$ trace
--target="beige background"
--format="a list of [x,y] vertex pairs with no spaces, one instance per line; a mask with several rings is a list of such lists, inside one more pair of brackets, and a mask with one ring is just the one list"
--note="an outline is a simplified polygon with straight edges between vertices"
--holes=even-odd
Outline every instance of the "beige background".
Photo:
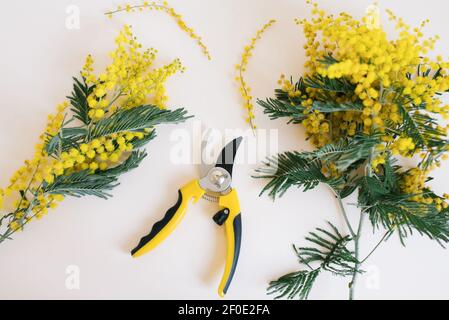
[[[242,49],[258,28],[273,17],[280,21],[259,44],[250,65],[247,78],[258,98],[270,96],[280,73],[299,75],[304,61],[302,32],[292,21],[309,15],[304,1],[290,0],[173,0],[172,4],[203,37],[215,60],[207,61],[192,41],[179,31],[171,19],[161,13],[148,13],[131,16],[122,14],[109,21],[101,13],[119,4],[116,0],[39,1],[4,1],[0,14],[2,49],[0,53],[1,76],[0,159],[0,185],[6,185],[9,177],[23,160],[31,156],[34,144],[44,125],[47,116],[71,89],[71,76],[78,73],[86,55],[91,52],[103,66],[106,62],[106,53],[113,49],[113,40],[123,23],[132,23],[136,34],[145,45],[157,47],[162,63],[179,56],[188,69],[185,74],[175,76],[169,83],[170,105],[187,107],[206,126],[221,129],[246,129],[240,100],[235,86],[233,66],[239,61]],[[29,226],[26,231],[0,246],[0,298],[67,299],[95,298],[156,299],[180,298],[213,299],[221,275],[225,249],[224,233],[210,220],[215,210],[214,205],[203,202],[191,208],[179,229],[157,250],[139,260],[132,260],[128,253],[136,243],[176,200],[177,188],[198,174],[194,165],[171,164],[170,153],[175,144],[171,136],[175,127],[164,127],[159,132],[159,138],[149,145],[150,156],[139,169],[122,178],[123,184],[114,191],[115,198],[107,202],[92,198],[67,200],[46,218]],[[264,182],[249,178],[256,165],[244,162],[247,152],[241,152],[241,163],[236,170],[235,184],[240,192],[244,227],[243,244],[240,262],[228,299],[264,299],[268,281],[298,268],[290,244],[300,244],[306,232],[328,220],[343,226],[336,204],[325,187],[306,194],[293,190],[275,204],[266,197],[257,198]],[[369,272],[359,282],[358,297],[370,299],[412,299],[449,298],[449,254],[427,239],[417,236],[409,240],[406,250],[394,238],[369,260],[366,267]],[[440,0],[380,1],[382,8],[391,8],[415,26],[424,18],[432,18],[428,34],[440,33],[442,37],[436,52],[448,56],[449,40],[446,34],[448,2]],[[297,126],[287,126],[284,121],[270,121],[257,109],[257,123],[262,129],[278,128],[279,150],[307,149],[302,130]],[[322,275],[311,294],[312,299],[345,299],[347,295],[347,280]],[[322,1],[321,6],[331,11],[346,10],[358,16],[362,15],[371,1]],[[80,8],[80,30],[70,30],[64,26],[69,4]],[[74,265],[80,270],[80,290],[66,289],[67,268]],[[447,162],[432,183],[438,193],[447,192],[449,169]],[[368,224],[361,248],[367,253],[382,234],[372,235]],[[195,125],[193,121],[181,126],[191,133]]]

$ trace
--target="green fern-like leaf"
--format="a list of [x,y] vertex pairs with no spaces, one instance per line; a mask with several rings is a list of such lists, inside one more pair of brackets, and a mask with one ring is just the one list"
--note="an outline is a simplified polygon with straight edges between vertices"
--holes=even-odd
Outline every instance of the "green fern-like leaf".
[[404,133],[413,139],[417,147],[425,151],[429,151],[434,153],[445,149],[449,142],[446,138],[446,133],[439,129],[438,123],[436,119],[427,114],[415,107],[409,110],[403,104],[398,104],[401,115],[403,119],[403,123],[399,131]]
[[355,111],[360,112],[363,110],[363,106],[359,103],[349,102],[344,103],[340,103],[325,101],[327,102],[321,101],[314,101],[312,105],[312,110],[321,112],[322,113],[331,113],[336,112],[351,111]]
[[117,166],[106,170],[104,171],[100,171],[96,174],[98,175],[114,178],[120,177],[119,176],[136,169],[147,156],[147,155],[146,151],[142,150],[144,151],[133,151],[124,162]]
[[[358,262],[353,253],[347,247],[348,243],[353,240],[348,236],[343,236],[333,224],[328,223],[330,229],[317,228],[305,238],[312,246],[295,248],[294,249],[301,265],[311,270],[302,270],[282,276],[278,280],[270,282],[268,290],[268,294],[277,294],[276,298],[299,299],[307,299],[315,281],[321,272],[326,271],[339,276],[348,276],[357,272],[361,273],[361,270],[356,270],[354,266]],[[318,264],[316,267],[312,266]]]
[[124,162],[117,166],[104,171],[100,171],[93,173],[87,170],[57,177],[52,184],[46,184],[43,189],[46,194],[57,194],[76,197],[95,196],[103,199],[107,199],[111,197],[110,191],[118,185],[118,177],[138,167],[143,160],[147,155],[145,151],[133,151],[130,155]]
[[278,196],[282,196],[286,191],[292,187],[302,187],[306,191],[313,189],[321,182],[329,185],[335,187],[339,186],[342,182],[342,178],[327,178],[321,171],[321,163],[318,161],[311,161],[307,153],[291,152],[287,152],[271,158],[270,158],[264,163],[265,167],[256,170],[257,175],[254,177],[259,178],[272,179],[263,190],[261,194],[268,192],[271,197],[275,198]]
[[352,184],[346,184],[346,177],[332,178],[326,177],[322,172],[322,164],[332,162],[342,172],[350,168],[354,170],[369,157],[373,147],[379,143],[378,136],[365,136],[359,135],[350,139],[344,139],[334,144],[329,144],[322,148],[312,152],[289,152],[270,158],[264,163],[265,167],[256,170],[256,178],[265,178],[271,180],[262,191],[262,194],[268,191],[270,196],[274,198],[281,196],[289,189],[294,186],[301,187],[306,191],[313,189],[320,183],[324,183],[330,186],[335,190],[345,190],[347,196],[355,190],[356,186]]
[[283,276],[275,281],[271,281],[268,290],[268,294],[276,294],[275,299],[287,298],[288,299],[298,299],[303,300],[307,299],[314,284],[321,270],[319,268],[314,270],[308,271],[300,271],[288,274]]
[[151,132],[146,134],[143,139],[135,138],[131,141],[131,143],[135,149],[133,150],[137,150],[144,147],[151,141],[156,138],[156,131],[154,128]]
[[71,96],[67,97],[72,105],[71,111],[74,113],[74,117],[80,121],[85,125],[90,124],[91,120],[88,114],[89,108],[87,101],[87,99],[91,94],[96,86],[89,86],[83,77],[81,82],[75,77],[73,78],[74,82],[73,89]]
[[322,90],[326,92],[331,92],[347,94],[352,94],[355,89],[354,85],[344,78],[338,79],[332,79],[318,75],[313,75],[315,76],[304,78],[304,85],[310,88],[318,89]]
[[415,231],[422,235],[426,235],[429,238],[438,242],[442,245],[449,242],[449,215],[437,211],[434,205],[430,205],[409,200],[404,196],[405,199],[395,198],[387,198],[372,205],[368,210],[372,224],[376,227],[382,226],[386,229],[392,229],[396,230],[402,244],[405,245],[405,239],[413,234]]
[[335,143],[329,144],[313,152],[305,153],[305,156],[312,160],[318,159],[324,162],[332,162],[341,173],[346,170],[355,163],[366,160],[370,155],[374,146],[378,144],[380,140],[378,135],[366,136],[368,135],[358,135],[354,137],[342,139]]
[[326,66],[329,66],[334,64],[339,63],[339,61],[333,57],[334,56],[330,53],[321,58],[317,59],[318,62]]
[[297,105],[292,105],[291,102],[286,101],[278,99],[269,98],[265,101],[261,100],[258,100],[258,104],[264,109],[264,113],[268,115],[271,120],[282,118],[290,118],[289,123],[293,123],[297,124],[302,122],[302,121],[307,116],[302,112],[304,112],[304,108]]
[[305,239],[316,247],[303,247],[295,248],[295,250],[300,262],[308,266],[313,263],[319,263],[321,269],[331,272],[336,275],[345,276],[354,274],[354,265],[357,261],[352,252],[347,249],[347,245],[352,239],[348,236],[342,236],[336,227],[332,224],[328,222],[330,227],[330,231],[321,228],[317,228],[316,231],[310,233]]
[[59,157],[61,153],[70,149],[71,148],[78,148],[80,141],[83,141],[87,139],[87,129],[82,127],[76,127],[68,128],[62,127],[56,136],[50,137],[49,138],[46,143],[46,151],[49,156],[55,156]]
[[56,194],[75,197],[94,196],[104,199],[107,199],[111,197],[110,191],[118,185],[116,176],[112,176],[97,174],[93,174],[87,170],[84,171],[73,173],[69,175],[64,175],[56,178],[53,184],[43,186],[44,193],[56,195]]
[[405,239],[413,234],[414,231],[427,236],[431,239],[438,241],[440,244],[449,243],[449,216],[443,212],[438,212],[435,205],[413,201],[414,194],[403,194],[398,190],[396,181],[397,169],[393,167],[389,169],[385,170],[386,174],[382,176],[364,177],[359,180],[359,206],[368,213],[371,222],[374,228],[382,227],[388,230],[396,230],[402,244],[405,244]]
[[276,99],[268,98],[266,101],[258,100],[258,104],[264,109],[264,113],[268,115],[271,120],[282,118],[290,118],[289,123],[293,123],[297,124],[302,122],[310,113],[312,111],[318,111],[325,114],[346,111],[353,111],[360,112],[364,109],[360,103],[354,103],[350,102],[346,103],[326,102],[320,101],[314,101],[310,109],[305,112],[305,108],[300,105],[301,101],[292,102],[290,97],[288,100],[278,98]]
[[145,129],[148,129],[160,124],[179,123],[191,117],[186,117],[187,111],[183,109],[178,109],[173,111],[167,110],[163,110],[157,107],[149,105],[145,105],[134,108],[121,110],[109,117],[99,121],[90,129],[89,136],[91,139],[123,132],[141,132]]
[[378,174],[379,180],[380,178],[383,182],[385,187],[389,190],[394,191],[392,192],[397,192],[398,188],[399,188],[398,183],[398,173],[400,169],[400,167],[396,165],[397,160],[396,160],[390,156],[392,155],[388,155],[386,159],[386,163],[382,166],[383,171],[382,174]]

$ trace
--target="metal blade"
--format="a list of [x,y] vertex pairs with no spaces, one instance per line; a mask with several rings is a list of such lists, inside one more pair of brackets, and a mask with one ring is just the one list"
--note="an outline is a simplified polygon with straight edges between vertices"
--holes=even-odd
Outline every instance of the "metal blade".
[[231,176],[232,178],[234,164],[237,151],[242,141],[242,137],[238,137],[231,142],[224,148],[219,156],[215,167],[217,167],[225,169]]
[[214,163],[210,163],[207,158],[208,152],[208,148],[211,144],[214,139],[214,137],[211,129],[206,129],[202,137],[201,146],[201,156],[200,160],[199,171],[200,177],[205,177],[214,166],[215,165]]

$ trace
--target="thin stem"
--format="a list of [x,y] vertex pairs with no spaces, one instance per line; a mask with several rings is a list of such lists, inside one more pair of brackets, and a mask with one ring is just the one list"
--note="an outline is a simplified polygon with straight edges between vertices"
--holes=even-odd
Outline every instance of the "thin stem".
[[376,245],[371,251],[360,263],[361,264],[362,264],[367,260],[370,258],[370,257],[379,247],[385,240],[388,236],[390,236],[393,231],[394,230],[388,230]]
[[315,269],[306,261],[304,259],[299,253],[295,246],[293,246],[293,248],[298,257],[303,264],[305,265],[312,271]]
[[343,214],[343,216],[349,230],[349,231],[354,238],[355,234],[350,223],[345,209],[341,198],[342,197],[338,196],[337,197],[338,202]]
[[[250,96],[247,90],[246,85],[244,81],[243,74],[243,65],[241,64],[239,69],[240,79],[241,86],[243,90],[246,97]],[[253,133],[255,137],[255,128],[253,120],[253,118],[250,113],[249,116],[249,122],[253,132]],[[248,106],[251,105],[252,105],[252,101],[248,99],[245,101]],[[251,112],[251,110],[248,111]]]
[[167,6],[155,4],[150,4],[146,5],[142,4],[144,5],[136,5],[122,8],[111,11],[106,12],[105,15],[110,15],[121,12],[128,11],[126,12],[131,11],[135,9],[141,9],[153,7],[151,8],[157,8],[167,10],[171,9],[167,7]]
[[[41,209],[22,224],[19,229],[13,230],[9,225],[4,234],[0,234],[0,243],[4,242],[6,239],[10,239],[11,236],[19,230],[20,230],[32,219],[44,209]],[[36,170],[31,178],[30,182],[15,211],[2,218],[0,221],[0,228],[4,220],[7,217],[14,217],[20,210],[20,206],[24,198],[31,187],[31,185],[40,165],[40,161],[37,166]],[[28,207],[23,212],[24,214],[21,220],[22,221],[27,218],[28,215],[33,208],[34,207],[38,192],[42,187],[43,183],[41,183],[35,190],[34,198],[30,201]],[[50,204],[54,201],[52,200],[49,204]],[[15,219],[12,219],[9,221],[13,220]]]
[[[21,196],[19,203],[17,205],[16,209],[12,212],[4,216],[0,219],[0,227],[2,226],[3,222],[3,221],[15,216],[21,209],[22,208],[20,208],[27,194],[30,189],[34,179],[39,169],[40,165],[40,161],[39,161],[33,174],[31,177],[29,182],[26,188]],[[0,235],[0,243],[1,243],[12,235],[10,228],[8,228],[5,233],[6,234]],[[31,206],[29,204],[28,208]],[[10,221],[13,220],[12,218]],[[26,212],[25,215],[26,217]]]
[[173,18],[174,18],[180,28],[189,35],[189,37],[195,40],[202,50],[205,56],[211,61],[211,56],[209,51],[207,47],[203,42],[201,37],[196,34],[192,28],[190,28],[182,18],[182,16],[175,11],[172,7],[168,6],[166,2],[163,4],[149,3],[145,4],[130,6],[130,5],[120,8],[106,12],[105,15],[111,18],[114,14],[122,12],[134,12],[137,10],[143,11],[145,9],[155,10],[159,10],[163,11]]
[[[356,236],[353,238],[354,244],[354,255],[355,259],[354,268],[351,281],[349,284],[349,300],[353,300],[355,295],[355,288],[360,270],[360,267],[362,263],[359,259],[360,253],[360,240],[362,232],[364,222],[366,214],[366,209],[362,209],[360,213],[360,217]],[[372,148],[365,168],[365,174],[369,177],[373,176],[372,160],[374,153],[374,148]]]
[[401,133],[395,130],[388,127],[383,127],[384,129],[389,131],[398,135],[402,134]]
[[350,233],[353,238],[357,237],[351,225],[345,208],[341,197],[340,196],[334,189],[330,187],[331,191],[334,193],[335,197],[337,200],[342,213],[344,219]]
[[[5,233],[1,235],[0,236],[0,243],[1,243],[6,240],[10,240],[12,235],[20,229],[14,229],[12,229],[9,225]],[[30,204],[24,213],[24,217],[26,217],[31,209],[32,209],[32,203],[30,203]],[[23,223],[20,227],[21,230],[21,227],[22,229],[24,225]]]
[[18,212],[20,209],[21,204],[22,206],[23,201],[26,197],[26,195],[30,189],[34,179],[39,169],[40,165],[40,161],[39,161],[36,166],[36,168],[32,176],[31,177],[29,182],[25,190],[24,191],[22,196],[17,206],[15,212],[14,210],[14,214]]
[[[0,236],[0,242],[1,244],[4,240],[8,239],[14,234],[20,230],[22,230],[27,224],[44,210],[44,208],[41,208],[41,209],[31,216],[23,223],[19,229],[12,230],[10,227],[4,235]],[[48,208],[53,202],[53,200],[49,202],[49,204],[45,207]],[[27,211],[31,211],[32,210],[32,206],[29,207]]]
[[120,97],[124,96],[123,92],[121,89],[118,93],[112,100],[108,105],[107,109],[109,109]]
[[354,270],[351,281],[349,284],[349,299],[353,301],[355,293],[355,288],[358,276],[361,263],[360,261],[359,263],[359,252],[360,246],[359,248],[360,243],[359,242],[361,234],[363,228],[363,224],[365,219],[365,212],[361,211],[359,223],[357,233],[355,238],[354,239],[355,248],[354,251],[354,256],[356,260],[354,267]]
[[6,214],[0,218],[0,227],[3,223],[3,221],[11,217],[15,214],[15,212],[11,212],[11,213]]

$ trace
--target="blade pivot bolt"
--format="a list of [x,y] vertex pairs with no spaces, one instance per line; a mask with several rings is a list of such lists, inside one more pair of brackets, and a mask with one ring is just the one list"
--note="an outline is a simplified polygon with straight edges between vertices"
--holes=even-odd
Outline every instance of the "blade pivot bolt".
[[220,170],[214,170],[210,175],[210,182],[217,186],[219,188],[221,188],[229,178],[229,175],[226,173]]

